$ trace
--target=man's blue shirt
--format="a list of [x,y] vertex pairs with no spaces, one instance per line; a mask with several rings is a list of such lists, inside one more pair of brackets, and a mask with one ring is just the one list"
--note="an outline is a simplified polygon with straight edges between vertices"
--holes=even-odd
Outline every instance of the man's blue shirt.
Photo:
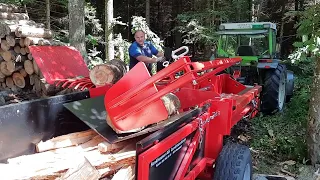
[[[145,43],[143,47],[141,46],[135,41],[136,42],[133,42],[129,48],[129,49],[130,62],[129,69],[131,69],[139,62],[136,58],[141,55],[147,56],[148,57],[152,57],[152,55],[156,55],[158,54],[158,50],[153,46],[151,42],[145,41]],[[151,68],[152,68],[151,64],[146,63],[147,69],[148,67],[149,72],[151,72]]]

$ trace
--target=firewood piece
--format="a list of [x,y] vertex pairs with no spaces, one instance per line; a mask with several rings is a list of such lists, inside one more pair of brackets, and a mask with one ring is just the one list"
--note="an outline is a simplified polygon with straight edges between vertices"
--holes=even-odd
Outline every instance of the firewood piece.
[[31,60],[25,60],[24,63],[24,68],[29,75],[30,75],[34,73],[34,69],[33,64]]
[[0,78],[0,82],[2,83],[5,82],[5,78]]
[[21,47],[19,46],[14,46],[14,51],[18,54],[20,54],[20,51]]
[[38,65],[37,65],[36,61],[32,61],[33,63],[34,73],[38,75],[39,75],[40,70],[39,69]]
[[8,35],[6,35],[6,40],[9,45],[9,46],[14,47],[16,43],[14,36]]
[[8,51],[10,48],[10,46],[7,41],[2,39],[1,42],[1,49],[5,51]]
[[11,13],[16,12],[18,9],[18,7],[10,4],[5,4],[1,3],[0,6],[0,12],[4,12]]
[[12,78],[13,77],[7,77],[6,80],[6,86],[10,88],[12,88],[14,86],[14,82]]
[[27,56],[27,57],[29,60],[33,60],[33,58],[32,54],[29,53]]
[[111,180],[133,180],[135,176],[135,169],[134,171],[135,167],[132,165],[130,166],[124,167],[117,171],[117,173],[113,176]]
[[29,46],[27,46],[24,48],[27,54],[31,53],[30,52]]
[[20,48],[20,52],[21,50],[21,48],[25,47],[25,41],[24,43],[25,39],[26,38],[20,38],[19,42]]
[[39,179],[48,179],[49,176],[51,180],[59,177],[70,168],[74,167],[74,162],[78,159],[84,156],[97,170],[102,169],[109,168],[109,172],[113,172],[114,168],[119,168],[119,165],[126,166],[132,166],[135,162],[135,154],[136,156],[135,148],[134,144],[125,148],[121,151],[114,154],[102,154],[96,149],[89,151],[83,152],[79,152],[57,153],[49,151],[34,154],[30,155],[21,156],[9,159],[8,160],[9,165],[19,165],[27,169],[28,176],[22,179],[35,179],[36,177]]
[[7,62],[6,61],[2,61],[0,65],[0,69],[1,73],[5,75],[5,76],[9,76],[13,73],[9,71],[7,66]]
[[29,20],[29,16],[25,13],[14,13],[0,12],[0,19],[9,20]]
[[5,24],[6,23],[0,22],[0,37],[3,38],[7,35],[9,35],[11,31],[10,27]]
[[84,157],[83,157],[77,162],[75,162],[76,166],[73,167],[68,169],[68,170],[61,178],[57,178],[57,180],[81,180],[79,179],[88,180],[98,180],[100,177],[99,171],[94,167],[92,166],[88,160]]
[[42,44],[44,39],[43,38],[31,37],[26,37],[24,40],[24,46],[39,45],[45,45],[43,44]]
[[37,152],[42,152],[54,149],[65,147],[67,147],[83,143],[88,141],[97,134],[92,130],[88,130],[88,131],[79,132],[65,135],[54,138],[44,142],[42,141],[37,144],[36,147]]
[[35,76],[36,76],[34,73],[33,75],[29,75],[29,81],[30,85],[34,85],[35,81]]
[[21,47],[20,50],[21,55],[26,55],[27,54],[26,49]]
[[22,76],[25,77],[28,75],[26,71],[24,70],[26,69],[22,69],[19,71]]
[[52,38],[52,31],[47,29],[42,28],[28,27],[18,27],[15,32],[15,35],[18,37],[36,37],[48,39]]
[[20,74],[21,73],[16,72],[14,73],[13,73],[12,77],[15,85],[20,88],[24,88],[26,84],[25,81],[24,77]]
[[7,68],[10,73],[12,73],[16,70],[16,66],[14,62],[12,61],[7,61],[6,64],[7,64]]
[[103,142],[98,144],[98,150],[102,153],[110,152],[114,150],[121,149],[127,145],[129,143],[125,141],[121,142],[119,142],[117,143],[111,144],[107,142]]
[[1,55],[5,61],[11,61],[12,59],[12,52],[10,51],[5,51],[1,53]]
[[0,78],[5,78],[6,77],[0,70]]
[[[168,113],[168,118],[171,116],[178,114],[178,112],[181,106],[181,103],[179,99],[175,94],[171,93],[169,93],[161,98],[162,101]],[[130,131],[122,131],[116,128],[110,118],[108,114],[107,113],[106,121],[109,126],[118,134],[129,133],[137,132],[140,131],[146,127],[141,127],[129,130]]]
[[98,65],[93,68],[90,72],[90,78],[94,85],[98,86],[102,86],[108,84],[113,84],[120,80],[125,74],[127,72],[126,70],[126,66],[124,62],[120,60],[114,59],[104,64]]

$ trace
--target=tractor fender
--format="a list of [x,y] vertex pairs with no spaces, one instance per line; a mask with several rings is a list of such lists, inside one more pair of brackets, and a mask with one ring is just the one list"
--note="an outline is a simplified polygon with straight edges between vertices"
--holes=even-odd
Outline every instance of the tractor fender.
[[293,71],[287,70],[287,80],[286,93],[288,97],[287,96],[288,101],[293,95],[294,87],[294,75]]
[[279,63],[279,62],[278,60],[274,60],[271,62],[258,62],[257,67],[259,69],[276,69]]

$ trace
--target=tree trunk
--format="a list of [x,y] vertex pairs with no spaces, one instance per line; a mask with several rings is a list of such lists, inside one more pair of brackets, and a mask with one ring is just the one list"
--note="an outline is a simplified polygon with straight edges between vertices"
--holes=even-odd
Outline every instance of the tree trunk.
[[88,63],[86,58],[87,52],[86,54],[85,34],[85,27],[84,14],[85,16],[84,7],[84,1],[82,0],[70,0],[68,1],[69,19],[69,32],[70,44],[78,50],[79,50],[82,55],[87,63]]
[[46,0],[46,28],[50,30],[51,29],[50,24],[50,0]]
[[320,90],[319,92],[320,84],[320,58],[318,57],[316,61],[316,65],[314,77],[312,86],[311,91],[311,98],[309,110],[308,129],[307,146],[308,144],[309,158],[310,158],[313,165],[318,164],[320,163]]
[[150,25],[150,0],[146,0],[146,21],[148,25],[149,27]]
[[106,24],[105,28],[105,32],[106,50],[106,60],[109,61],[113,59],[114,59],[114,53],[113,38],[112,39],[113,35],[112,23],[113,15],[113,0],[106,0],[105,3],[105,20]]

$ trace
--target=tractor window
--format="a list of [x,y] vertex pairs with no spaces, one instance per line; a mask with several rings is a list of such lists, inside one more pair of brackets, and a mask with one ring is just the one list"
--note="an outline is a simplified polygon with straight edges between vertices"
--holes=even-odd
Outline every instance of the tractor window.
[[237,35],[231,34],[233,35],[222,35],[221,40],[222,40],[221,47],[221,51],[223,52],[224,56],[258,56],[265,55],[269,54],[268,38],[268,34],[245,34]]

